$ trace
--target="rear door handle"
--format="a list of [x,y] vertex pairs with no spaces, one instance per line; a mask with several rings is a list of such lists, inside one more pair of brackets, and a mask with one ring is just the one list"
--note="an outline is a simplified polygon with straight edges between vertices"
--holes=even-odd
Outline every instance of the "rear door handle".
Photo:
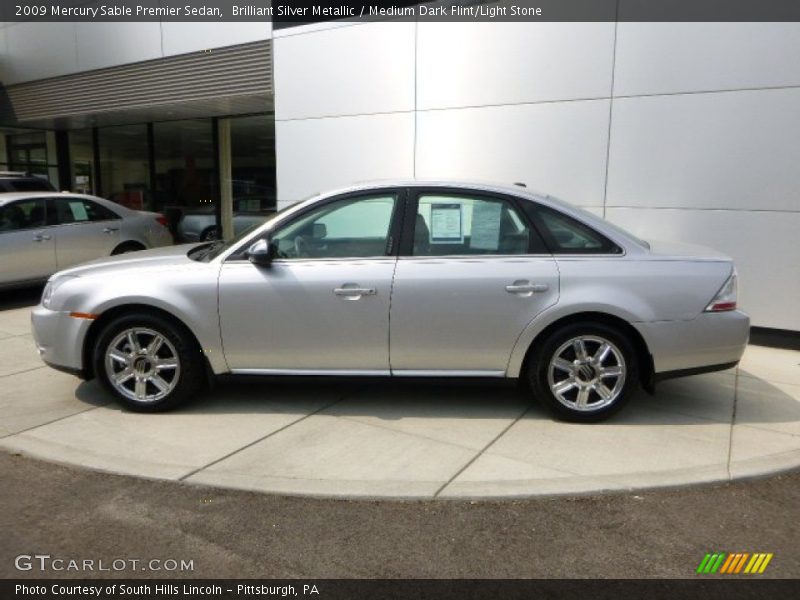
[[116,232],[120,230],[119,229],[118,227],[105,227],[103,230],[103,232],[107,234],[111,234]]
[[377,295],[377,290],[374,288],[350,287],[340,287],[333,290],[334,294],[349,300],[355,300],[359,299],[363,296]]
[[49,240],[53,238],[50,235],[46,234],[34,234],[33,241],[38,242],[48,241]]
[[533,284],[527,281],[519,280],[510,285],[505,286],[505,290],[509,293],[517,294],[525,296],[529,296],[535,293],[541,293],[547,291],[550,287],[546,284]]

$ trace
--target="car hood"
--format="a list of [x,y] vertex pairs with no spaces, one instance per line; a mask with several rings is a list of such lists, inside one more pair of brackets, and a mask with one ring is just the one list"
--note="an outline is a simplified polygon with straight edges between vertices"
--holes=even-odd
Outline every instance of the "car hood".
[[185,244],[128,253],[95,260],[73,267],[58,272],[53,278],[91,276],[112,272],[117,273],[128,270],[159,269],[180,266],[201,264],[188,258],[188,252],[200,244]]
[[664,240],[648,240],[651,255],[658,257],[700,260],[725,261],[733,260],[725,254],[716,250],[700,245]]

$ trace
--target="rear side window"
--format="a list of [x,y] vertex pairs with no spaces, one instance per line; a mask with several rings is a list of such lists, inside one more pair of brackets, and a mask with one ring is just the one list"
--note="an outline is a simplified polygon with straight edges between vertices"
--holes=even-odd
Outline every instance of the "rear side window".
[[513,204],[504,198],[466,195],[444,192],[440,194],[423,194],[419,196],[414,228],[412,252],[413,256],[520,255],[542,252],[541,244],[522,215],[518,213]]
[[110,210],[94,202],[80,198],[59,197],[50,199],[50,213],[55,215],[56,224],[64,224],[110,220],[120,218]]
[[530,202],[525,202],[525,209],[529,216],[536,224],[551,251],[555,254],[618,254],[623,251],[610,240],[598,232],[571,217],[552,209]]

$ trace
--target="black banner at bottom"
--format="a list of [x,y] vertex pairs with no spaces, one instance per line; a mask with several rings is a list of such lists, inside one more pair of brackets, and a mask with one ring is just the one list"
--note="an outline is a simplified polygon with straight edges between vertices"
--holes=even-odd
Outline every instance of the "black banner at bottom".
[[191,598],[223,599],[266,598],[301,598],[313,600],[390,599],[419,600],[546,599],[576,598],[593,600],[639,598],[650,600],[670,600],[690,598],[729,600],[746,598],[800,597],[800,580],[739,578],[705,578],[699,575],[697,579],[673,580],[644,579],[640,580],[595,580],[587,579],[565,580],[478,580],[462,579],[388,580],[384,579],[254,580],[148,580],[139,579],[117,580],[80,580],[74,579],[54,580],[0,580],[0,599],[5,600],[13,599],[46,600],[84,599],[173,600]]

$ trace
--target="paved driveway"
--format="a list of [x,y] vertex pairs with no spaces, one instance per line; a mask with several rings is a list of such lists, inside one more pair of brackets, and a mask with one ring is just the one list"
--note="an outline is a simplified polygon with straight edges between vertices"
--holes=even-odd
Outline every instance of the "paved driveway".
[[0,447],[49,460],[124,474],[260,491],[327,496],[413,498],[452,497],[499,497],[590,492],[727,480],[800,466],[800,352],[751,346],[738,369],[662,383],[654,397],[641,392],[621,414],[605,424],[581,425],[557,422],[513,386],[469,384],[424,384],[408,382],[294,382],[258,380],[225,384],[175,412],[153,415],[132,414],[113,404],[95,382],[85,382],[45,367],[39,360],[28,328],[31,297],[22,296],[0,308]]

